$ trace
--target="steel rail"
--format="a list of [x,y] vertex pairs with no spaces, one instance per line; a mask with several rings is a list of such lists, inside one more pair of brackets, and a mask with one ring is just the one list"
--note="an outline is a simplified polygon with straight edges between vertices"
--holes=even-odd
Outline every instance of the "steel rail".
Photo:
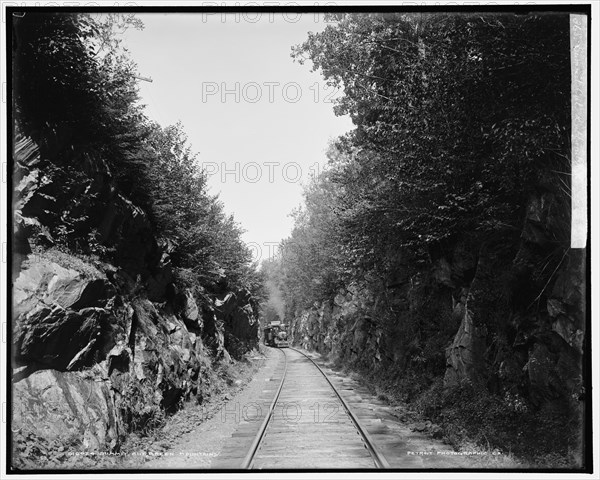
[[365,445],[375,462],[377,467],[382,469],[391,468],[387,460],[376,445],[374,441],[364,426],[360,422],[358,418],[351,410],[350,407],[341,395],[325,373],[315,361],[303,352],[292,347],[287,347],[303,355],[313,363],[325,378],[341,402],[352,421],[362,437],[364,441]]
[[287,371],[287,357],[283,349],[278,349],[283,353],[285,362],[284,366],[284,370],[281,381],[272,401],[270,405],[269,410],[263,421],[255,438],[246,456],[243,461],[241,468],[244,469],[251,469],[254,457],[265,435],[269,423],[272,416],[285,380]]

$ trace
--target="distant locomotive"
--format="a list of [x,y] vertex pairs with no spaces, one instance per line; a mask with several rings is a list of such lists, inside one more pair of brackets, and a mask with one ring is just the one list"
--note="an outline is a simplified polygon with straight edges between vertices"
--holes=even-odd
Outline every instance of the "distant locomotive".
[[289,346],[287,335],[286,326],[279,321],[272,321],[263,330],[263,337],[265,345],[273,347],[282,348]]

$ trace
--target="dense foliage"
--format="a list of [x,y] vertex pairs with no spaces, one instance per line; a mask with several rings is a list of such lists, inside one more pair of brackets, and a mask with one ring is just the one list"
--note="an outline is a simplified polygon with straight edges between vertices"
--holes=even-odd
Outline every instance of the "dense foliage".
[[[551,443],[553,429],[570,424],[578,437],[578,405],[568,399],[548,423],[548,413],[524,414],[513,409],[514,398],[536,412],[535,390],[548,379],[533,378],[527,360],[544,334],[572,354],[571,346],[556,336],[546,304],[560,268],[568,263],[570,198],[570,80],[568,15],[458,14],[391,14],[333,14],[327,27],[293,49],[292,56],[301,63],[309,60],[328,82],[343,92],[333,109],[352,118],[355,128],[330,144],[327,168],[306,187],[304,206],[294,213],[295,223],[291,236],[280,244],[280,255],[265,270],[285,305],[286,320],[301,330],[311,318],[317,318],[301,335],[327,323],[328,331],[311,344],[335,355],[340,363],[358,370],[392,397],[412,403],[426,416],[444,425],[452,442],[452,430],[481,417],[482,422],[466,427],[472,440],[489,442],[528,455],[533,451],[524,438],[541,437],[536,451],[568,456],[572,440]],[[483,346],[479,356],[465,348],[485,382],[468,390],[449,391],[444,380],[448,349],[464,321],[467,302]],[[508,376],[500,370],[505,358],[518,365]],[[513,425],[525,425],[529,435],[510,434]],[[464,400],[475,396],[483,400],[466,408]],[[554,398],[573,395],[564,385]]]
[[[207,192],[206,177],[199,165],[180,124],[163,128],[146,118],[138,95],[136,66],[120,43],[119,34],[128,28],[144,28],[140,21],[132,14],[64,14],[28,12],[24,17],[14,17],[14,104],[18,135],[30,136],[40,147],[42,157],[52,159],[64,172],[65,188],[78,182],[81,155],[102,159],[120,192],[147,212],[159,238],[166,246],[174,266],[177,279],[186,286],[199,285],[208,289],[217,287],[260,289],[260,279],[251,263],[251,253],[241,239],[241,229],[232,217],[227,215],[219,198]],[[70,230],[62,224],[62,234],[71,233],[66,242],[88,252],[110,254],[110,249],[93,245],[94,233]]]
[[[568,198],[568,123],[569,107],[568,15],[456,15],[432,14],[335,14],[330,20],[337,20],[320,33],[310,33],[307,41],[293,49],[293,56],[302,63],[309,58],[329,83],[344,90],[334,109],[338,114],[349,114],[357,128],[337,140],[329,152],[329,170],[307,188],[305,210],[296,214],[296,230],[282,246],[288,288],[305,307],[326,294],[349,275],[361,278],[367,271],[383,277],[395,268],[401,249],[415,256],[416,262],[430,260],[440,251],[466,234],[481,240],[501,234],[519,233],[527,200],[530,194],[559,187]],[[568,231],[554,239],[558,247],[568,243]]]

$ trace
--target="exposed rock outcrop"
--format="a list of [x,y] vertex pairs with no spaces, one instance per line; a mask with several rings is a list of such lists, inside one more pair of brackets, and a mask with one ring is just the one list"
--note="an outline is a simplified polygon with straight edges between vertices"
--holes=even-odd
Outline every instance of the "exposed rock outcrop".
[[[82,388],[93,389],[99,381],[106,387],[101,391],[107,403],[102,408],[111,410],[109,415],[95,415],[95,427],[97,431],[111,430],[111,437],[94,434],[94,442],[80,445],[86,448],[112,449],[117,447],[132,423],[142,421],[134,418],[145,411],[149,418],[158,415],[161,409],[168,411],[176,407],[179,400],[193,397],[201,392],[203,379],[200,371],[212,362],[202,344],[201,329],[190,332],[182,318],[165,307],[158,307],[146,298],[126,295],[108,280],[105,274],[91,265],[67,254],[51,250],[46,253],[30,256],[15,283],[15,308],[14,341],[15,362],[23,379],[16,384],[28,386],[17,389],[16,394],[33,398],[49,386],[40,384],[42,378],[48,385],[60,378],[60,388],[75,398],[83,397]],[[39,437],[44,437],[44,424],[35,421],[35,412],[22,409],[14,421],[19,429],[22,422]],[[56,434],[73,434],[68,428],[62,429],[55,424],[69,417],[60,409],[52,419]],[[192,297],[187,298],[187,313],[194,310]],[[76,413],[81,407],[71,402],[68,407]],[[65,375],[69,372],[86,372],[79,375]],[[70,266],[61,266],[57,261]]]
[[529,199],[521,235],[503,236],[484,240],[466,237],[430,261],[428,268],[406,265],[382,282],[371,281],[341,289],[328,300],[310,309],[296,312],[289,320],[292,340],[295,344],[327,354],[343,363],[368,370],[391,366],[399,373],[413,367],[432,376],[442,375],[446,389],[467,384],[495,392],[520,392],[534,408],[569,409],[582,397],[582,358],[585,342],[585,254],[584,250],[564,249],[556,239],[568,234],[568,209],[551,194],[546,192]]
[[235,358],[239,358],[243,352],[258,346],[258,324],[257,311],[258,307],[257,303],[251,296],[248,290],[227,293],[223,298],[215,300],[215,308],[217,320],[222,322],[224,326],[224,346]]
[[28,437],[30,442],[38,449],[71,452],[75,450],[100,451],[113,451],[118,448],[122,429],[119,424],[110,384],[99,369],[93,373],[87,372],[63,372],[50,369],[41,369],[14,383],[13,392],[13,429],[19,437]]
[[256,305],[248,292],[227,292],[211,295],[190,288],[179,291],[173,282],[171,267],[172,244],[166,239],[157,240],[147,214],[117,190],[107,165],[102,159],[74,150],[62,159],[59,150],[51,162],[29,138],[21,138],[16,145],[15,160],[18,183],[15,200],[16,244],[13,274],[13,365],[14,399],[12,427],[18,434],[15,444],[15,458],[19,466],[25,466],[27,453],[23,449],[32,442],[45,449],[55,449],[61,445],[71,450],[117,451],[128,432],[153,427],[185,400],[195,398],[199,401],[209,394],[214,376],[211,371],[215,362],[230,361],[229,348],[239,356],[257,345]]
[[30,139],[25,138],[18,141],[15,150],[16,177],[18,181],[15,206],[16,250],[23,253],[31,252],[32,248],[49,247],[59,244],[66,245],[69,249],[111,254],[111,263],[135,279],[139,276],[149,298],[154,301],[163,301],[167,284],[173,280],[168,257],[155,239],[154,232],[145,212],[122,195],[115,187],[108,165],[101,158],[82,152],[70,152],[60,159],[61,163],[57,164],[42,156],[36,146]]

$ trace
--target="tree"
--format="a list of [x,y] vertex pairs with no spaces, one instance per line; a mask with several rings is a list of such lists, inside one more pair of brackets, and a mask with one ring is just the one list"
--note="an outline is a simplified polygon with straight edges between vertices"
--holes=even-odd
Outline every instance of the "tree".
[[[144,28],[134,14],[62,14],[28,11],[25,17],[14,19],[15,109],[19,134],[31,137],[40,147],[42,157],[59,180],[64,197],[79,195],[70,199],[79,218],[69,218],[56,211],[58,229],[69,232],[71,244],[83,245],[93,236],[92,223],[81,209],[90,204],[80,180],[88,174],[80,168],[85,159],[92,159],[93,169],[103,171],[119,192],[149,213],[157,237],[173,246],[172,257],[178,280],[186,285],[216,290],[220,288],[249,288],[253,294],[259,295],[262,280],[251,260],[251,253],[241,238],[243,232],[232,216],[227,215],[220,200],[207,192],[205,173],[199,167],[181,123],[163,128],[147,119],[139,102],[136,65],[122,46],[119,35],[128,28]],[[94,209],[103,208],[96,203]]]
[[565,172],[564,158],[568,145],[568,124],[564,116],[569,102],[568,43],[568,18],[564,15],[549,16],[412,14],[338,14],[333,17],[338,21],[320,33],[310,34],[307,41],[294,49],[293,56],[301,62],[309,57],[330,84],[343,87],[344,94],[335,107],[337,113],[350,115],[357,128],[338,141],[338,146],[350,160],[337,179],[349,194],[343,203],[345,223],[356,232],[366,232],[356,242],[362,253],[377,252],[380,257],[389,245],[419,247],[426,245],[439,245],[466,231],[477,231],[483,236],[518,229],[527,197],[539,183],[539,172],[550,165]]
[[[560,208],[569,209],[560,175],[569,171],[569,24],[567,15],[460,14],[331,14],[325,31],[309,35],[307,41],[293,48],[292,56],[301,63],[309,58],[328,83],[344,90],[333,109],[339,114],[350,114],[356,129],[337,139],[330,148],[328,170],[306,188],[304,207],[295,212],[294,231],[282,244],[278,281],[289,313],[330,297],[341,285],[371,277],[387,282],[400,269],[416,272],[452,250],[460,240],[478,246],[490,239],[510,237],[517,243],[529,197],[547,190],[561,192]],[[552,240],[560,258],[569,238],[565,227]]]

